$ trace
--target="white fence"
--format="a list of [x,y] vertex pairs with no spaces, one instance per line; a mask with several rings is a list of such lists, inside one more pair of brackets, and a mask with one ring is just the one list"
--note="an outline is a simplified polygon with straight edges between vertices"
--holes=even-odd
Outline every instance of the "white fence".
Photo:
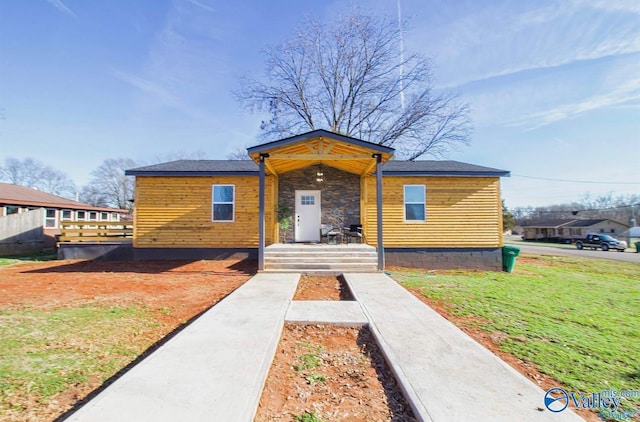
[[0,256],[14,255],[31,253],[41,251],[44,246],[44,233],[43,229],[44,215],[45,210],[41,208],[39,209],[31,210],[27,212],[0,217]]

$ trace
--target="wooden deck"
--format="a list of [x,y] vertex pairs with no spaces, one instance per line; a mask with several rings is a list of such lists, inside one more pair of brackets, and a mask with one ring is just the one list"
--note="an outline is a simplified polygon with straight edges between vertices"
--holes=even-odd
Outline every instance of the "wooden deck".
[[87,221],[85,222],[60,222],[60,229],[61,233],[58,239],[58,243],[67,242],[131,242],[133,235],[133,222],[129,221],[115,222],[107,222]]

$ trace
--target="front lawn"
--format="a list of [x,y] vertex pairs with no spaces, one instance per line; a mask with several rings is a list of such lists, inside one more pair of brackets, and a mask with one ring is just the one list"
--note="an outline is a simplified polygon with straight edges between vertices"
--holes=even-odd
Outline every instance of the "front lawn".
[[150,261],[146,262],[70,261],[28,262],[43,259],[43,256],[17,258],[0,267],[0,420],[39,422],[55,420],[117,373],[176,330],[232,292],[246,281],[255,271],[255,262],[225,261]]
[[[499,349],[521,359],[535,364],[539,370],[557,380],[573,391],[598,392],[605,390],[640,390],[640,268],[638,264],[570,257],[520,256],[513,273],[454,271],[430,273],[405,269],[392,272],[392,276],[407,287],[442,305],[453,315],[464,317],[479,329],[502,335]],[[640,397],[622,400],[626,409],[640,409]]]

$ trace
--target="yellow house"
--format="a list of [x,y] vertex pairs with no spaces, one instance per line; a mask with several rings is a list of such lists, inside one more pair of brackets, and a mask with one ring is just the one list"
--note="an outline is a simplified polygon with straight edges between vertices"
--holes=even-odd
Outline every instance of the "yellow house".
[[435,268],[474,268],[501,269],[502,225],[500,178],[510,174],[506,171],[453,161],[406,161],[392,160],[394,149],[323,130],[315,131],[248,148],[248,160],[182,160],[128,170],[126,174],[136,176],[133,247],[135,258],[222,258],[240,254],[258,259],[260,271],[265,269],[265,249],[274,244],[360,241],[376,249],[378,271],[389,265]]

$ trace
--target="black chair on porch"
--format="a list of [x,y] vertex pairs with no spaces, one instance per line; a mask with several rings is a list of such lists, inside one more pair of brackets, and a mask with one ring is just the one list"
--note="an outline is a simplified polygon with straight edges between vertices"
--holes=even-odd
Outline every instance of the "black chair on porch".
[[337,244],[337,237],[342,234],[338,231],[333,229],[333,226],[330,224],[320,224],[320,241],[322,244],[322,239],[326,237],[326,244]]
[[354,239],[358,243],[363,243],[365,240],[363,230],[361,224],[351,224],[349,228],[345,228],[345,237],[346,243],[351,243],[351,239]]

